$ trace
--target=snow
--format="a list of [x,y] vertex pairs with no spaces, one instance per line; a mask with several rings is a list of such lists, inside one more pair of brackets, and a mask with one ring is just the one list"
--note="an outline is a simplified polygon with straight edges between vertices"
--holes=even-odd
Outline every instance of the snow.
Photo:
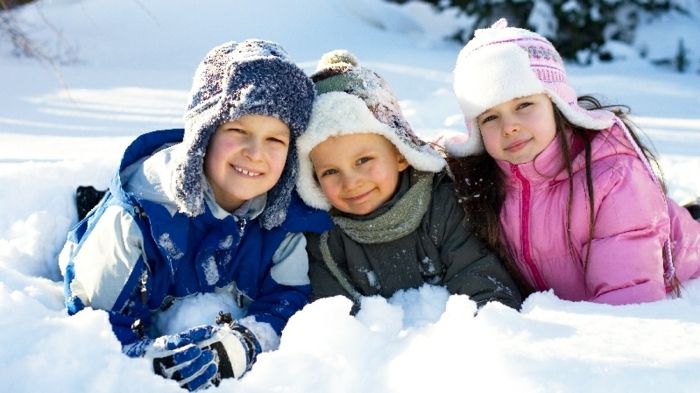
[[[69,64],[51,66],[13,57],[8,42],[0,42],[0,207],[0,385],[5,392],[180,392],[176,383],[154,375],[147,360],[124,357],[103,311],[85,310],[69,318],[65,312],[57,257],[69,228],[77,219],[71,195],[79,184],[107,186],[124,147],[142,131],[179,126],[194,69],[209,48],[231,39],[264,38],[279,42],[310,73],[323,52],[341,47],[390,81],[413,128],[425,138],[464,128],[451,87],[451,71],[460,46],[437,39],[449,23],[424,7],[388,5],[378,0],[224,1],[168,1],[46,0],[19,10],[17,16],[36,26],[30,32],[40,43],[57,41],[46,20],[60,33]],[[697,392],[700,386],[700,281],[687,283],[682,297],[652,304],[612,306],[562,301],[549,292],[529,296],[520,313],[497,304],[488,304],[475,317],[476,305],[463,296],[449,296],[443,288],[427,286],[399,293],[389,300],[367,297],[357,317],[347,315],[352,303],[344,298],[325,299],[309,305],[290,320],[277,351],[262,354],[252,371],[241,380],[224,380],[216,391],[257,392],[410,392],[486,390],[493,391],[554,392]],[[634,119],[644,130],[658,151],[671,197],[682,203],[700,195],[700,76],[695,65],[687,74],[677,74],[629,56],[624,62],[568,68],[578,92],[598,94],[608,102],[630,104]],[[219,309],[235,309],[235,302],[219,293],[188,299],[158,322],[168,331],[213,321]],[[674,51],[679,33],[697,59],[698,11],[694,19],[670,18],[654,21],[642,34],[651,57],[665,48]]]

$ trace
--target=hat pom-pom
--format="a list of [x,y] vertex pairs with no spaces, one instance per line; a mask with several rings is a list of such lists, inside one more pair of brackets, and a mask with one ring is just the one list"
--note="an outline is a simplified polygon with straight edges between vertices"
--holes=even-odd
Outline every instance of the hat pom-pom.
[[352,53],[348,51],[343,49],[339,49],[328,52],[322,56],[317,65],[317,71],[339,65],[353,66],[353,67],[358,65],[358,60]]
[[491,28],[502,29],[508,27],[508,22],[506,18],[500,18],[500,19],[493,23],[491,27]]
[[480,28],[474,31],[474,37],[476,38],[490,40],[496,40],[496,38],[490,38],[507,28],[508,28],[508,22],[506,18],[501,18],[495,22],[488,28]]

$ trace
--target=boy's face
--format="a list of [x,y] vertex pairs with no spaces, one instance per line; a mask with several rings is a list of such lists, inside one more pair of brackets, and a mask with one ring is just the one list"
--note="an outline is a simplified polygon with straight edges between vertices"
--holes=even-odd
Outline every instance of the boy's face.
[[290,132],[287,125],[273,116],[247,115],[236,120],[221,124],[212,136],[204,160],[204,171],[218,204],[227,211],[231,212],[238,208],[246,201],[269,191],[278,181],[284,168],[290,141]]
[[556,126],[553,105],[550,99],[543,93],[511,100],[488,109],[477,117],[477,123],[481,133],[485,149],[491,157],[497,160],[504,160],[514,164],[530,162],[549,145],[556,135]]
[[408,163],[392,143],[382,136],[372,133],[365,133],[331,137],[314,147],[310,154],[310,159],[314,167],[314,171],[322,190],[332,206],[340,211],[356,215],[363,215],[371,213],[392,197],[398,185],[399,173],[408,167]]

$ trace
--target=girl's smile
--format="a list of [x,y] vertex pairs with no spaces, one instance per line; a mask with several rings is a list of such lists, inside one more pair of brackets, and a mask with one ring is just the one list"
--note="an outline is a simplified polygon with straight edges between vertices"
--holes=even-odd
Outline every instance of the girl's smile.
[[506,150],[512,153],[515,153],[523,149],[527,146],[528,143],[532,141],[532,138],[528,138],[526,139],[519,140],[511,143],[506,146],[505,149]]

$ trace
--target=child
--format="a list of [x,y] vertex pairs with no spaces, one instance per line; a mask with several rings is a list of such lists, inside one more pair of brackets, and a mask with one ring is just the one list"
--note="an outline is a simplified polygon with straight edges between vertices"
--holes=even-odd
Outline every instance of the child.
[[700,224],[692,220],[688,212],[666,197],[650,162],[655,162],[618,112],[605,109],[592,97],[577,98],[567,79],[563,63],[557,51],[544,37],[527,30],[509,27],[502,19],[489,29],[480,29],[460,53],[455,69],[454,88],[471,134],[463,146],[447,143],[448,150],[465,158],[452,157],[448,160],[467,213],[486,225],[478,229],[481,237],[493,248],[502,247],[524,280],[535,290],[553,289],[560,298],[574,301],[583,300],[611,304],[641,303],[663,299],[683,281],[700,276]]
[[[307,126],[315,93],[313,83],[278,44],[257,40],[224,43],[209,52],[196,71],[183,129],[151,132],[140,136],[127,148],[116,176],[103,200],[71,232],[60,257],[65,279],[66,303],[70,315],[88,307],[107,310],[114,331],[128,355],[152,358],[156,372],[192,391],[218,383],[221,378],[239,377],[250,368],[259,352],[276,348],[279,334],[290,316],[307,303],[310,290],[304,231],[322,231],[331,225],[326,213],[306,207],[293,191],[296,178],[296,140]],[[199,326],[175,335],[162,335],[155,322],[172,303],[193,295],[213,292],[231,294],[239,309],[223,311],[215,324]],[[232,311],[246,317],[234,321],[229,315]]]
[[354,301],[356,311],[361,296],[379,295],[389,297],[398,290],[418,287],[425,283],[445,286],[451,294],[466,294],[480,306],[493,299],[518,309],[521,302],[519,291],[499,260],[471,232],[457,203],[452,183],[444,170],[445,161],[439,154],[414,135],[388,85],[379,75],[357,64],[357,60],[348,51],[329,52],[321,60],[317,72],[312,76],[318,93],[307,132],[297,142],[300,170],[296,189],[307,205],[329,211],[336,227],[320,235],[307,235],[313,299],[343,294]]

